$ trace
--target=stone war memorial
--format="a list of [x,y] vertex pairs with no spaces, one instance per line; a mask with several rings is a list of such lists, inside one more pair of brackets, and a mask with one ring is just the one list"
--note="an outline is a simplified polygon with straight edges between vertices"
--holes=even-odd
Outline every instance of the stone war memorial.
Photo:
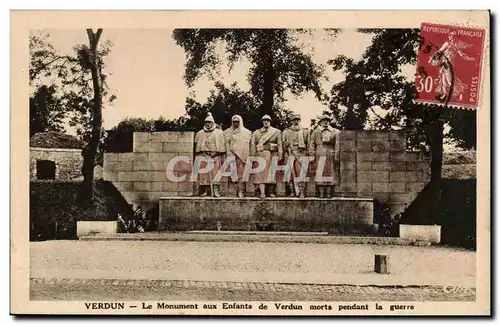
[[[377,206],[383,206],[390,216],[402,213],[430,181],[430,158],[425,152],[406,151],[406,135],[404,131],[336,131],[333,170],[328,171],[328,157],[325,162],[313,153],[314,131],[302,132],[307,136],[297,142],[309,142],[309,151],[301,157],[293,156],[293,148],[284,151],[282,131],[277,130],[273,136],[278,136],[281,148],[275,160],[262,158],[268,170],[260,171],[256,163],[261,155],[257,149],[261,144],[254,133],[239,138],[249,142],[247,163],[240,161],[241,152],[235,151],[236,160],[231,156],[230,143],[225,144],[226,148],[216,148],[221,145],[216,134],[213,147],[201,150],[203,146],[211,146],[200,132],[137,132],[133,133],[133,152],[121,153],[104,153],[104,179],[113,183],[129,204],[147,209],[158,207],[159,211],[158,231],[261,231],[326,232],[330,234],[376,234],[378,227],[376,212]],[[335,175],[325,191],[323,182],[318,182],[316,177],[318,172]],[[276,174],[276,180],[255,185],[258,173]],[[219,138],[231,143],[227,133],[222,137],[222,129]],[[301,167],[307,179],[298,180]],[[294,159],[288,168],[286,159]],[[267,143],[268,139],[264,139],[264,153]]]

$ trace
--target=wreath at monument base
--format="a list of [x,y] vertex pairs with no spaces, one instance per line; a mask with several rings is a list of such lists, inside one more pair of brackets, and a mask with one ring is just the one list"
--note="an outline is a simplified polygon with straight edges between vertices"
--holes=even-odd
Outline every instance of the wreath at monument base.
[[272,230],[275,222],[274,221],[274,213],[273,213],[271,208],[266,204],[265,203],[261,203],[256,209],[254,213],[255,226],[257,230],[262,231],[267,231]]

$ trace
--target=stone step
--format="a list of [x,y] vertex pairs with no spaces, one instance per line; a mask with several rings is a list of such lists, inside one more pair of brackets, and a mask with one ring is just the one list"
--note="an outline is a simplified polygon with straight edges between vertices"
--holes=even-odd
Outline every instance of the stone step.
[[247,198],[240,199],[232,198],[162,197],[159,201],[159,231],[186,231],[197,230],[212,231],[216,230],[233,231],[268,231],[291,232],[326,232],[331,234],[348,235],[360,234],[365,235],[374,234],[375,230],[373,211],[373,199],[352,197],[327,199],[308,198],[304,199],[296,198],[275,198],[269,199]]
[[88,241],[110,241],[114,240],[123,241],[184,241],[207,242],[263,242],[286,243],[303,243],[326,244],[352,244],[385,245],[401,245],[424,246],[431,246],[429,242],[409,240],[396,237],[355,236],[347,236],[325,235],[321,233],[314,235],[307,233],[300,234],[295,232],[292,233],[276,234],[276,232],[218,232],[153,232],[130,234],[125,233],[111,234],[99,234],[83,236],[79,237],[79,240]]
[[264,231],[266,232],[260,231],[221,231],[199,230],[194,230],[192,231],[187,231],[184,233],[191,234],[199,234],[222,235],[261,235],[266,234],[264,235],[281,236],[328,236],[328,232],[295,232],[281,231],[283,232],[277,231]]

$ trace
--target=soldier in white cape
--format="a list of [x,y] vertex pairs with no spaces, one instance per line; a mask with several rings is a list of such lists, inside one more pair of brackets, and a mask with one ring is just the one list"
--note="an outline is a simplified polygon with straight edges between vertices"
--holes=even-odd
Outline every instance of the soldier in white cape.
[[240,115],[234,115],[231,120],[233,125],[224,131],[224,138],[227,150],[226,159],[234,159],[237,172],[237,182],[238,186],[236,195],[240,198],[243,198],[245,193],[246,183],[243,178],[245,168],[249,154],[251,135],[251,131],[245,128],[242,119]]

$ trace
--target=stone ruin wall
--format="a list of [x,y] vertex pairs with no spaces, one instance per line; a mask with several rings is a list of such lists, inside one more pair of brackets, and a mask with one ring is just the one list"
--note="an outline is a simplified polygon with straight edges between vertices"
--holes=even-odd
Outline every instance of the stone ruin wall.
[[[341,131],[340,140],[340,183],[335,189],[336,195],[346,197],[359,197],[374,198],[389,205],[391,215],[402,212],[414,199],[430,180],[429,157],[422,152],[406,152],[406,136],[404,132],[396,131]],[[157,205],[159,197],[172,196],[190,196],[198,190],[194,183],[187,181],[179,183],[170,182],[166,176],[166,168],[169,160],[178,155],[188,156],[193,160],[194,132],[135,132],[133,142],[133,153],[106,153],[104,157],[103,178],[112,182],[130,204]],[[187,174],[187,180],[190,176],[190,165],[177,163],[178,174]],[[221,194],[232,197],[234,189],[225,184],[221,185]],[[307,189],[308,196],[312,197],[316,193],[312,174]],[[278,183],[277,191],[279,196],[285,196],[285,185]],[[250,182],[247,186],[247,196],[253,196],[254,187]]]
[[83,157],[80,149],[49,148],[41,148],[31,147],[29,156],[30,162],[30,180],[34,181],[37,180],[37,161],[42,160],[47,160],[55,162],[55,180],[60,181],[79,181],[83,179],[83,176],[81,170],[83,163]]

